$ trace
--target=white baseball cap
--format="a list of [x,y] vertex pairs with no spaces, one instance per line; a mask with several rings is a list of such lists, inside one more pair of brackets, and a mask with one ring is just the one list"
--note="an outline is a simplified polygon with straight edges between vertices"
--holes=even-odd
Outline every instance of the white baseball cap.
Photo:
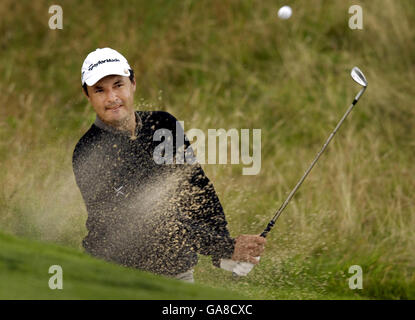
[[111,75],[130,76],[130,72],[129,69],[131,69],[125,57],[115,50],[110,48],[99,48],[94,51],[88,54],[83,63],[81,71],[81,75],[82,85],[87,84],[88,86],[92,86],[101,79],[107,75]]

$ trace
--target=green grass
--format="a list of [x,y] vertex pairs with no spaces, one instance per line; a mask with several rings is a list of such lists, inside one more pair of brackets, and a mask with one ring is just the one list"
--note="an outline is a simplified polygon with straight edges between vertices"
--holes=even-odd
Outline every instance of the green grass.
[[279,258],[268,254],[261,258],[261,263],[246,277],[235,278],[226,271],[218,269],[211,270],[208,259],[202,257],[201,262],[196,271],[196,275],[200,275],[200,283],[220,288],[226,283],[226,287],[237,292],[242,292],[251,299],[296,299],[334,299],[338,300],[347,299],[413,299],[415,294],[414,286],[409,282],[403,282],[402,278],[412,278],[413,274],[400,275],[398,270],[386,264],[382,264],[379,254],[375,252],[365,257],[359,256],[358,263],[363,271],[363,289],[350,289],[349,284],[349,279],[354,273],[349,273],[349,267],[355,264],[356,254],[352,257],[335,255],[330,249],[326,249],[309,256],[299,255],[292,257],[285,257],[283,252]]
[[[145,272],[119,266],[93,258],[77,250],[55,245],[21,239],[8,235],[0,234],[0,280],[1,284],[0,291],[0,299],[179,299],[243,299],[244,295],[224,289],[216,289],[206,286],[185,283],[174,279],[158,276]],[[49,268],[54,265],[62,266],[63,282],[63,289],[49,289],[49,280],[54,274],[49,274]]]
[[[190,284],[145,272],[123,267],[94,258],[76,249],[0,234],[0,280],[2,284],[0,292],[0,299],[179,299],[331,299],[352,299],[389,298],[405,297],[405,288],[400,287],[399,283],[390,283],[388,287],[394,287],[393,292],[382,292],[377,285],[372,288],[370,281],[364,281],[364,288],[367,296],[348,288],[347,270],[344,261],[333,265],[328,258],[305,260],[301,257],[279,261],[273,260],[267,257],[246,277],[234,277],[231,273],[213,267],[207,257],[202,257],[195,271],[196,284]],[[53,274],[49,274],[49,268],[54,265],[62,266],[63,273],[63,290],[50,289],[48,283]],[[377,258],[368,258],[367,263],[362,266],[365,271],[372,268]],[[373,270],[374,276],[382,274],[382,270]],[[346,272],[338,272],[342,269]]]
[[[72,173],[71,158],[74,145],[92,123],[95,116],[80,88],[80,68],[86,54],[98,47],[111,46],[124,54],[137,75],[136,105],[140,110],[166,110],[185,122],[185,129],[262,129],[262,152],[261,173],[255,176],[241,175],[242,165],[205,165],[204,170],[213,183],[225,210],[231,234],[260,233],[303,173],[360,88],[350,78],[350,69],[356,65],[361,68],[369,82],[368,89],[283,214],[269,237],[265,253],[260,264],[247,278],[236,280],[225,271],[214,269],[204,257],[197,269],[198,282],[219,288],[230,287],[251,298],[266,299],[290,298],[297,299],[349,298],[390,299],[414,299],[415,277],[415,199],[413,195],[415,170],[415,110],[412,105],[415,94],[415,4],[413,0],[343,1],[290,1],[294,16],[285,21],[277,18],[277,9],[286,3],[279,1],[134,1],[130,2],[106,1],[97,6],[91,1],[60,1],[64,15],[64,30],[48,29],[49,1],[21,1],[3,0],[0,5],[0,92],[0,230],[35,241],[42,241],[78,250],[85,234],[86,211]],[[359,264],[363,269],[364,289],[351,291],[348,287],[348,267]],[[350,30],[348,8],[356,3],[363,7],[363,30]]]

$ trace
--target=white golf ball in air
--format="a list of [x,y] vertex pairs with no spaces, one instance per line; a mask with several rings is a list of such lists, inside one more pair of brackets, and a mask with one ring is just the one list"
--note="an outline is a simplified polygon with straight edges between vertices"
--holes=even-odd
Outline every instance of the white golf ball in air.
[[288,19],[290,18],[292,14],[292,10],[290,6],[284,6],[279,9],[278,14],[279,18],[284,19]]

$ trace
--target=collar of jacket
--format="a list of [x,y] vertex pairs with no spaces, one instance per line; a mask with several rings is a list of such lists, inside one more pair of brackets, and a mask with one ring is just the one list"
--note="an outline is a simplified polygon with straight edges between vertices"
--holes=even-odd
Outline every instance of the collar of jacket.
[[110,132],[114,134],[118,134],[128,136],[133,140],[137,139],[138,134],[141,129],[142,125],[141,117],[139,115],[137,111],[135,111],[136,125],[135,131],[133,136],[130,136],[130,133],[126,131],[122,131],[115,128],[103,122],[97,115],[94,124],[101,129]]

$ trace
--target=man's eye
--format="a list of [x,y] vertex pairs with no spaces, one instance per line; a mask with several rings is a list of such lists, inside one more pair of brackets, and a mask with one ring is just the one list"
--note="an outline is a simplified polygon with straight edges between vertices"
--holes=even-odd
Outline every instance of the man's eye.
[[123,86],[123,84],[117,84],[117,87],[119,87]]
[[96,93],[102,92],[104,90],[100,89],[96,89],[95,92]]

